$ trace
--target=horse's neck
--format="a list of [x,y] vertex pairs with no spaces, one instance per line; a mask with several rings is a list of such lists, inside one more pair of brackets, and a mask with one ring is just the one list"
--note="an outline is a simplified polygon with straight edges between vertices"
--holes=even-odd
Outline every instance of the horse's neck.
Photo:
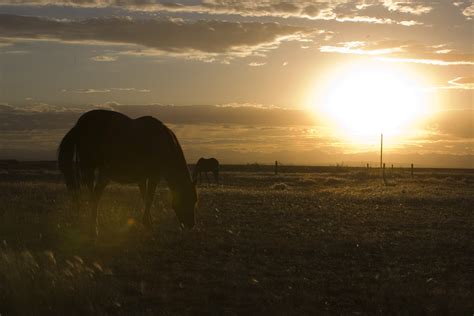
[[186,188],[192,185],[192,183],[191,178],[187,169],[185,170],[181,170],[178,172],[168,172],[164,174],[165,181],[166,181],[169,187],[172,191],[181,191],[186,190]]

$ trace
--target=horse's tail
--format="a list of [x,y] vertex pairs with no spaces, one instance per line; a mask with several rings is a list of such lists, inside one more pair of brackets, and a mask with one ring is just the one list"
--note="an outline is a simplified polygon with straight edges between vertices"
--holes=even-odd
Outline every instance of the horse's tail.
[[78,142],[77,127],[75,126],[65,135],[60,144],[58,150],[58,164],[60,170],[64,176],[67,188],[74,195],[78,192],[79,188],[79,174],[76,166],[77,156],[77,144]]
[[198,169],[198,165],[196,164],[195,163],[192,175],[192,179],[193,183],[196,183],[197,181]]

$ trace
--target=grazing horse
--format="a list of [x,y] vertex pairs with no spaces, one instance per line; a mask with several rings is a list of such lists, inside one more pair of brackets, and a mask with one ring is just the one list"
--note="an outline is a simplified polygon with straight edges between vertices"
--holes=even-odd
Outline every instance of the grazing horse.
[[207,158],[200,158],[197,162],[194,169],[193,175],[193,179],[194,183],[197,183],[199,177],[199,183],[202,183],[202,179],[201,174],[203,172],[205,173],[208,184],[210,181],[207,172],[210,171],[213,173],[216,183],[218,183],[219,169],[219,163],[217,159],[213,158],[205,159]]
[[91,194],[91,218],[93,222],[96,236],[98,223],[97,212],[99,200],[107,184],[111,181],[122,183],[137,183],[139,187],[145,206],[143,217],[143,222],[145,226],[151,227],[152,221],[150,210],[154,197],[156,187],[159,180],[163,177],[168,185],[172,194],[172,206],[182,227],[193,228],[195,221],[194,214],[197,198],[195,187],[192,181],[182,149],[174,133],[160,121],[150,116],[146,116],[134,119],[117,112],[105,110],[93,110],[81,115],[76,124],[63,138],[58,150],[58,156],[59,168],[64,175],[67,187],[77,202],[81,184],[86,185]]

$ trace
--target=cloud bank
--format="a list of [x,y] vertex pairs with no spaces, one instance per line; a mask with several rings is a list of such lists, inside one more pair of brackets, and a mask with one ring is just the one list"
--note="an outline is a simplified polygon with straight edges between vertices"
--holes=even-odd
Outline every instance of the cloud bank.
[[113,7],[136,11],[213,14],[236,15],[242,16],[261,17],[302,18],[316,20],[335,20],[341,22],[357,22],[383,24],[417,25],[421,23],[411,20],[401,20],[397,18],[416,17],[431,12],[432,8],[429,4],[421,2],[395,1],[391,0],[371,1],[358,0],[348,1],[337,0],[333,1],[309,0],[290,1],[268,0],[255,1],[251,0],[205,0],[197,2],[183,1],[179,2],[147,0],[30,0],[5,0],[2,4],[43,6],[48,5],[97,8]]
[[[11,41],[24,39],[43,40],[53,40],[67,43],[132,45],[147,49],[149,54],[194,55],[215,56],[219,55],[238,56],[246,56],[256,53],[262,54],[271,49],[278,47],[281,42],[294,40],[309,41],[315,29],[273,23],[210,21],[186,22],[168,19],[167,20],[149,19],[145,20],[115,17],[109,18],[96,18],[78,21],[45,19],[45,18],[10,15],[0,15],[0,38]],[[110,57],[98,57],[93,60],[100,61],[111,61]],[[140,53],[136,48],[134,51]]]
[[[288,164],[332,164],[343,161],[362,162],[374,162],[377,156],[378,144],[374,144],[374,152],[349,153],[345,151],[346,144],[332,136],[314,114],[303,110],[286,109],[256,105],[194,106],[134,105],[121,105],[110,101],[105,107],[125,113],[132,117],[151,115],[160,119],[175,131],[190,163],[201,156],[217,156],[226,163],[271,162],[276,159]],[[83,112],[105,105],[81,107],[57,106],[34,102],[29,105],[18,105],[0,104],[0,147],[2,151],[0,159],[10,158],[35,160],[42,159],[54,159],[57,146],[66,131],[72,127]],[[426,123],[424,136],[407,141],[402,147],[402,151],[386,151],[394,163],[411,163],[443,166],[474,167],[472,158],[474,154],[472,147],[474,140],[472,116],[472,110],[461,110],[457,111],[444,111]]]

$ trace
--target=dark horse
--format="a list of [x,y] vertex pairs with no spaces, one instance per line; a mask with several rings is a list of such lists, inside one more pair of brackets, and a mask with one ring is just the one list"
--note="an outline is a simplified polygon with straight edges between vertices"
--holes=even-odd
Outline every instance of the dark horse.
[[197,162],[194,169],[193,175],[193,179],[194,183],[197,183],[199,177],[199,182],[201,183],[202,182],[201,173],[204,172],[206,176],[208,183],[210,182],[209,179],[207,172],[212,172],[214,176],[216,183],[218,183],[219,169],[219,163],[217,159],[213,158],[205,159],[207,158],[200,158]]
[[143,223],[150,228],[152,222],[150,208],[152,204],[156,187],[161,177],[165,179],[172,193],[172,206],[182,226],[192,228],[195,222],[194,213],[197,197],[195,187],[191,179],[182,149],[174,133],[160,121],[152,117],[148,116],[132,119],[121,113],[105,110],[92,110],[82,115],[72,129],[65,135],[58,149],[58,156],[59,168],[64,176],[68,190],[72,192],[77,202],[80,185],[85,184],[91,193],[91,215],[97,234],[97,210],[99,199],[109,181],[138,184],[145,204]]

